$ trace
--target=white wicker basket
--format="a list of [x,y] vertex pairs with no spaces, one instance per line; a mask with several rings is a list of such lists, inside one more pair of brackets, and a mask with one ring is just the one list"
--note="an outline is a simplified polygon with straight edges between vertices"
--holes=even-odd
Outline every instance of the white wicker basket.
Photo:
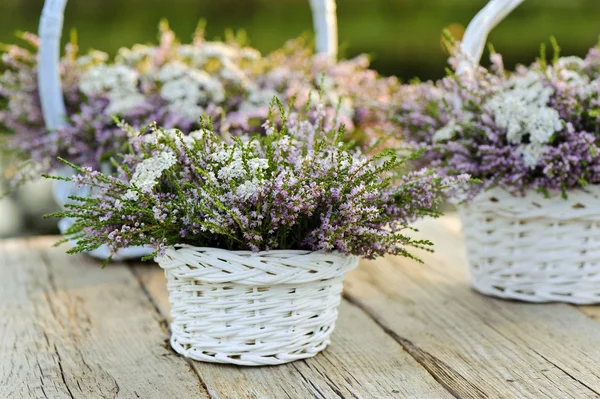
[[576,304],[600,303],[600,186],[591,186],[583,190],[570,191],[566,200],[557,192],[550,198],[544,198],[540,193],[530,192],[524,197],[514,196],[502,189],[496,188],[480,194],[470,203],[458,207],[466,244],[472,283],[475,289],[484,294],[532,302],[564,302]]
[[296,250],[277,250],[258,253],[186,246],[170,249],[156,260],[165,271],[172,317],[170,342],[174,350],[186,357],[201,361],[252,366],[281,364],[314,356],[328,345],[338,314],[337,309],[341,299],[342,282],[346,273],[357,266],[359,258],[335,253],[328,254]]
[[[44,119],[47,129],[51,132],[67,124],[67,114],[62,93],[59,69],[60,49],[60,40],[62,32],[64,11],[68,0],[45,0],[39,24],[39,34],[41,41],[39,51],[39,64],[38,73],[39,93]],[[335,0],[310,0],[313,17],[313,26],[315,33],[316,49],[317,53],[324,53],[335,59],[337,55],[337,31],[336,4]],[[68,182],[56,182],[52,191],[56,202],[62,207],[70,201],[69,196],[77,196],[84,197],[90,194],[85,190],[81,190]],[[153,251],[140,247],[134,247],[119,251],[113,259],[139,258]],[[87,255],[102,259],[106,259],[110,254],[105,245]],[[65,219],[59,222],[59,227],[62,233],[72,224],[73,220]],[[65,168],[57,173],[66,177],[71,172],[70,168]]]
[[[557,192],[547,199],[534,192],[527,193],[525,197],[514,196],[499,188],[482,193],[470,203],[458,207],[467,248],[472,284],[477,291],[488,295],[531,302],[563,302],[577,304],[600,303],[600,187],[591,186],[583,190],[569,191],[567,201]],[[524,0],[491,0],[469,25],[462,42],[462,51],[467,57],[459,66],[459,72],[466,72],[480,61],[487,35],[496,25]]]

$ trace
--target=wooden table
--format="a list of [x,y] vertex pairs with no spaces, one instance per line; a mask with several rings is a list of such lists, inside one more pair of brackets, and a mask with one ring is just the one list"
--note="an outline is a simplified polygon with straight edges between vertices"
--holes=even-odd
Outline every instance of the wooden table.
[[275,367],[245,368],[187,361],[172,351],[168,344],[168,303],[163,272],[154,264],[114,264],[102,270],[92,258],[64,255],[64,248],[50,248],[56,237],[0,240],[0,398],[372,398],[600,398],[600,307],[578,307],[562,304],[534,305],[491,299],[470,290],[459,221],[455,216],[420,223],[421,230],[437,243],[437,254],[423,254],[424,266],[398,257],[365,262],[347,278],[343,303],[331,346],[315,358]]

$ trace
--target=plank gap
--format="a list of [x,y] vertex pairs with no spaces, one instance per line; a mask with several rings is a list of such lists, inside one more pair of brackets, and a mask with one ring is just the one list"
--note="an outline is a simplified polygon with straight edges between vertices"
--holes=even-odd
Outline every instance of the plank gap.
[[[425,220],[417,225],[420,231],[415,238],[426,237],[436,244],[436,253],[422,255],[424,265],[398,257],[387,257],[374,261],[365,261],[347,277],[346,299],[364,310],[382,329],[408,341],[403,343],[405,350],[413,356],[423,356],[422,352],[415,352],[412,347],[427,354],[435,354],[435,358],[441,360],[432,365],[448,366],[481,392],[472,392],[466,384],[460,387],[471,392],[460,392],[460,397],[497,396],[536,398],[542,395],[550,397],[599,397],[588,388],[600,392],[600,376],[597,372],[597,360],[600,355],[600,324],[564,304],[531,304],[507,301],[484,296],[473,291],[469,282],[464,239],[460,233],[460,223],[457,217],[450,215],[437,220]],[[600,314],[599,307],[585,307],[584,312]],[[540,353],[553,360],[555,364],[548,362]],[[434,367],[428,372],[439,373]]]
[[[136,268],[128,262],[127,267],[134,277],[139,287],[144,293],[152,305],[157,314],[161,317],[161,327],[170,335],[169,320],[168,321],[169,315],[164,314],[160,306],[150,292]],[[170,351],[175,355],[183,358],[192,371],[197,377],[204,390],[208,395],[210,399],[219,399],[219,397],[212,394],[204,380],[191,359],[183,357],[173,350],[170,344],[170,336],[169,337],[165,344],[166,349]]]
[[170,397],[189,397],[208,398],[195,372],[190,370],[188,364],[159,346],[166,335],[164,328],[158,326],[160,318],[126,266],[115,264],[101,270],[99,262],[82,255],[67,255],[63,248],[51,248],[56,237],[0,240],[0,353],[0,398],[31,398],[128,397],[161,398]]
[[580,384],[589,390],[593,393],[598,397],[600,397],[600,392],[599,392],[595,390],[584,382],[577,378],[555,363],[541,353],[532,348],[532,352],[533,351],[546,361],[555,367],[569,377],[576,382]]

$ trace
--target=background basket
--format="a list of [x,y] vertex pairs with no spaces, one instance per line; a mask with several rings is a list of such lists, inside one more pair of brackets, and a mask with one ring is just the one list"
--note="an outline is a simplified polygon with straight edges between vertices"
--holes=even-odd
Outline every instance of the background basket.
[[[567,201],[557,192],[549,200],[538,193],[530,192],[524,197],[514,196],[502,189],[498,188],[479,194],[472,202],[458,207],[467,248],[472,283],[475,289],[487,295],[533,302],[549,302],[554,301],[578,304],[600,303],[600,188],[594,186],[569,192]],[[465,58],[459,65],[459,73],[464,73],[480,62],[487,35],[498,23],[524,0],[492,0],[473,20],[467,29],[461,45]]]
[[[39,95],[45,124],[50,134],[57,129],[67,124],[67,114],[61,86],[61,81],[59,69],[60,51],[60,40],[62,32],[64,12],[68,0],[45,0],[39,24],[39,34],[40,40],[38,78]],[[324,53],[335,59],[337,55],[337,31],[336,4],[335,0],[309,0],[312,11],[317,53]],[[61,207],[70,202],[69,197],[74,196],[84,197],[89,195],[89,190],[78,188],[69,182],[57,181],[53,186],[53,194],[56,201]],[[132,247],[120,251],[113,259],[139,258],[152,252],[149,248],[137,247]],[[97,258],[106,259],[110,254],[105,245],[87,254]],[[62,233],[73,223],[71,219],[64,219],[59,222],[59,228]],[[69,176],[73,172],[69,167],[56,172],[63,176]]]
[[499,188],[482,193],[467,205],[462,205],[458,208],[467,248],[472,284],[481,293],[506,298],[535,302],[557,301],[578,304],[600,303],[600,188],[596,186],[570,192],[566,201],[558,192],[548,199],[533,191],[524,197],[517,197]]
[[328,254],[296,250],[277,250],[258,253],[184,246],[169,250],[156,260],[165,271],[173,321],[171,325],[171,345],[175,351],[189,358],[202,361],[250,366],[281,364],[314,356],[328,345],[338,314],[337,309],[341,299],[342,282],[346,273],[357,266],[359,258],[335,253]]

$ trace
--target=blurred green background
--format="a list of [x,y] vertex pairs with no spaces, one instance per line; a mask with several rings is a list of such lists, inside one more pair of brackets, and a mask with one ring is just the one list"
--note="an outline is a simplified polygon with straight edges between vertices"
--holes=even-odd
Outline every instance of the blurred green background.
[[[308,0],[70,0],[67,6],[65,29],[77,28],[81,49],[95,48],[114,53],[118,47],[155,41],[158,21],[166,17],[181,39],[189,38],[200,18],[208,21],[207,36],[211,38],[222,36],[225,28],[245,29],[253,46],[264,52],[273,50],[289,39],[311,30],[311,17]],[[485,4],[487,0],[338,0],[339,37],[343,56],[350,56],[365,52],[373,55],[373,67],[386,75],[394,74],[405,80],[415,76],[425,79],[441,77],[444,73],[446,57],[440,46],[440,34],[443,28],[451,26],[458,35],[475,13]],[[527,0],[492,33],[490,40],[499,52],[505,55],[506,65],[532,61],[538,53],[539,45],[551,35],[556,36],[565,54],[583,55],[597,40],[600,30],[600,0]],[[16,30],[37,31],[37,23],[43,0],[0,0],[0,42],[13,42]]]
[[[114,54],[119,47],[156,41],[158,21],[166,17],[182,41],[190,38],[200,18],[207,21],[207,38],[222,37],[226,28],[245,29],[253,46],[266,53],[280,46],[287,40],[312,31],[312,22],[308,0],[70,0],[66,11],[65,32],[77,28],[81,50],[96,48]],[[473,16],[486,4],[487,0],[338,0],[339,37],[342,56],[348,57],[362,53],[372,54],[374,68],[387,75],[396,75],[405,81],[411,78],[434,79],[444,75],[447,55],[441,49],[441,31],[448,27],[459,37]],[[600,30],[600,0],[527,0],[495,29],[490,38],[496,49],[504,55],[506,66],[530,62],[538,55],[540,43],[554,35],[563,49],[563,54],[583,56],[597,41]],[[12,196],[0,201],[0,236],[56,233],[56,220],[42,220],[41,215],[57,209],[50,196],[50,181],[41,179],[34,184],[27,185]],[[15,31],[36,31],[43,0],[0,0],[0,42],[8,43],[15,42]]]

